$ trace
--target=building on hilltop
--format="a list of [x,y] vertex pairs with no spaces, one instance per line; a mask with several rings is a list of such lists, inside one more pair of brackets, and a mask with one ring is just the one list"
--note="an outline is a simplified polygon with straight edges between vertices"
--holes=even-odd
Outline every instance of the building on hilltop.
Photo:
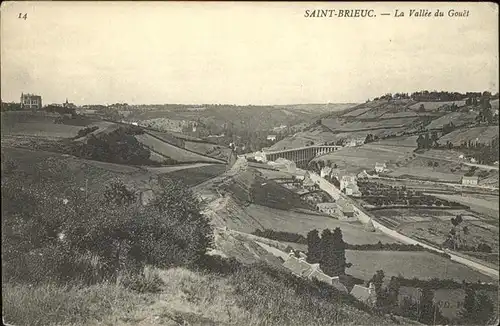
[[21,109],[23,109],[40,110],[42,107],[42,100],[41,96],[27,93],[27,94],[22,93],[21,96],[20,101]]
[[67,97],[65,103],[63,103],[63,107],[68,108],[76,108],[77,106],[73,103],[68,102],[68,101]]
[[462,179],[462,185],[477,185],[478,183],[478,177],[476,176],[463,176]]

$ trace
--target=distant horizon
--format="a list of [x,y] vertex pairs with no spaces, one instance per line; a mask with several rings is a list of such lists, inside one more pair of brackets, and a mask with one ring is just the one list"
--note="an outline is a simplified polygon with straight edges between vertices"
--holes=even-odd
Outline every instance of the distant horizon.
[[[201,106],[210,105],[233,106],[284,106],[305,105],[309,105],[350,104],[354,104],[358,105],[366,102],[367,100],[355,102],[321,102],[299,103],[273,104],[233,103],[182,103],[178,102],[164,103],[147,103],[111,102],[90,103],[76,104],[68,97],[68,102],[80,106],[92,106],[103,105],[107,106],[117,104],[126,104],[130,106],[137,106],[146,105],[144,106],[167,105]],[[498,95],[499,90],[494,91],[490,90],[473,91],[469,90],[467,91],[445,90],[426,90],[430,92],[443,92],[464,94],[469,92],[472,93],[478,93],[489,92],[493,95]],[[406,93],[410,95],[415,92],[426,91],[424,88],[423,90],[389,92],[375,96],[368,100],[372,101],[376,98],[384,95],[388,93],[394,94],[399,93]],[[44,101],[43,93],[41,94],[30,92],[23,92],[24,94],[41,95],[43,105],[60,104],[65,103],[66,98],[61,102],[50,102]],[[5,101],[2,97],[1,101],[5,103],[18,103],[20,100],[9,101]]]
[[[461,92],[474,90],[498,92],[498,7],[490,3],[453,3],[457,10],[469,10],[468,18],[405,18],[383,17],[360,19],[304,18],[304,11],[310,9],[357,9],[360,3],[256,2],[51,2],[47,1],[33,2],[12,1],[1,4],[1,88],[3,101],[17,102],[22,92],[39,94],[45,103],[58,103],[67,99],[78,105],[99,105],[90,103],[128,103],[132,105],[147,103],[184,103],[192,105],[232,103],[224,105],[287,105],[339,103],[361,103],[395,90],[452,89]],[[418,5],[446,11],[451,3],[364,3],[378,13],[408,10]],[[19,13],[26,13],[26,19],[19,18]]]

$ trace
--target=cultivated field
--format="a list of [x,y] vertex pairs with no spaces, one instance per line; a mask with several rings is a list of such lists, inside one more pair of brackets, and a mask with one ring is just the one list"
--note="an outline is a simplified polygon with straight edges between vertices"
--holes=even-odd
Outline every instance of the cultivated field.
[[365,170],[369,171],[374,169],[376,163],[395,163],[409,157],[410,153],[413,149],[406,147],[402,147],[401,149],[388,146],[386,149],[381,146],[374,146],[370,144],[367,144],[359,147],[349,147],[324,155],[313,160],[314,161],[326,161],[337,164],[338,168],[345,169],[349,172],[356,173]]
[[355,244],[372,243],[376,243],[380,241],[384,243],[392,243],[397,242],[381,233],[365,231],[363,226],[359,224],[354,224],[337,220],[329,217],[276,209],[253,204],[246,206],[242,206],[238,204],[232,199],[228,199],[222,209],[217,212],[218,216],[223,219],[228,228],[247,233],[251,233],[257,229],[271,229],[277,231],[283,231],[297,233],[306,236],[309,231],[313,229],[322,230],[326,228],[332,229],[338,227],[342,229],[344,240],[349,243]]
[[441,279],[453,279],[459,282],[463,280],[470,282],[476,282],[480,280],[483,282],[495,282],[489,277],[467,267],[435,254],[427,252],[376,251],[359,251],[347,250],[346,255],[347,261],[353,263],[352,267],[346,270],[347,273],[364,280],[368,280],[375,274],[377,270],[383,270],[385,274],[385,279],[388,280],[392,276],[398,276],[400,273],[403,277],[411,279],[415,277],[422,279],[440,278]]
[[415,110],[419,109],[420,105],[424,105],[425,110],[428,111],[434,111],[443,106],[448,105],[456,104],[458,107],[463,106],[464,106],[466,101],[463,100],[459,101],[445,101],[435,102],[437,101],[429,102],[418,102],[410,106],[409,108]]
[[219,161],[211,158],[187,151],[183,149],[170,144],[166,142],[160,140],[150,135],[146,134],[140,135],[135,135],[135,138],[145,146],[162,155],[173,159],[180,162],[205,162],[218,163]]
[[[391,172],[387,174],[392,177],[405,178],[406,176],[428,180],[451,182],[460,182],[462,177],[468,169],[464,171],[461,170],[459,163],[440,160],[435,160],[419,157],[417,157],[400,164],[400,166],[391,166]],[[428,165],[432,163],[432,167]],[[438,163],[438,167],[434,165]]]
[[499,200],[498,196],[494,196],[469,194],[460,195],[448,194],[432,194],[433,196],[447,200],[453,201],[462,204],[466,205],[470,207],[471,211],[490,217],[492,220],[497,221],[496,223],[498,226],[499,212]]
[[[435,218],[431,221],[409,223],[404,223],[397,228],[398,231],[404,234],[418,239],[422,239],[441,246],[447,238],[452,226],[451,221]],[[466,241],[467,245],[476,247],[481,243],[486,243],[492,248],[493,252],[498,252],[499,244],[498,242],[499,232],[498,228],[481,221],[473,220],[466,220],[459,225],[459,227],[467,226],[469,230],[469,234],[463,237]]]
[[190,168],[186,169],[182,169],[167,173],[159,175],[160,177],[178,180],[191,187],[199,184],[205,181],[220,175],[226,171],[226,166],[222,164],[213,164],[204,166]]
[[470,140],[487,144],[489,144],[491,140],[499,135],[499,126],[490,126],[488,127],[478,127],[467,129],[462,129],[453,131],[450,133],[443,136],[439,139],[439,143],[445,144],[449,141],[455,145],[459,145]]
[[439,129],[443,127],[443,126],[452,122],[456,127],[468,124],[474,122],[478,114],[477,112],[452,112],[445,115],[434,120],[425,127],[428,129]]

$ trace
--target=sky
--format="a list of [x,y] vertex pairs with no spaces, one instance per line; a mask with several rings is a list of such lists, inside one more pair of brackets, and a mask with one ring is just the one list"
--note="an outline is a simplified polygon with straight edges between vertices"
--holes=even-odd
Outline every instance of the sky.
[[[259,2],[37,2],[1,2],[1,96],[3,101],[18,101],[22,92],[40,94],[45,104],[69,101],[78,105],[123,103],[134,104],[152,104],[171,103],[200,104],[217,103],[246,105],[353,102],[362,102],[385,93],[410,92],[421,90],[474,91],[498,91],[498,6],[492,3],[389,3]],[[372,18],[305,18],[305,9],[373,9],[377,16]],[[445,17],[408,17],[409,9],[443,10]],[[449,9],[469,12],[469,17],[447,17]],[[395,9],[406,13],[405,17],[394,17]],[[19,18],[19,13],[28,14],[26,19]],[[391,16],[380,16],[387,11]]]

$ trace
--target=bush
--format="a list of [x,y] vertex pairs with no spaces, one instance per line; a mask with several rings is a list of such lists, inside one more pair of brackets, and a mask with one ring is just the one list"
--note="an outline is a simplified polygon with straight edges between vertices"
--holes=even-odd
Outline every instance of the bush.
[[158,274],[153,270],[147,268],[140,274],[128,273],[121,277],[120,282],[124,287],[141,293],[156,293],[160,292],[164,283]]
[[91,127],[87,127],[78,131],[77,136],[74,138],[80,138],[85,136],[93,132],[94,131],[98,130],[99,128],[98,126],[95,126]]
[[[50,184],[34,184],[27,188],[13,177],[2,181],[2,276],[5,281],[36,283],[50,281],[65,283],[76,280],[89,284],[108,279],[114,279],[122,272],[138,273],[147,265],[166,267],[194,264],[204,255],[212,240],[212,229],[207,219],[199,213],[199,203],[191,192],[179,183],[165,181],[162,185],[163,190],[151,204],[143,208],[121,191],[121,187],[111,187],[107,191],[120,190],[116,196],[106,196],[102,193],[96,193],[86,199],[84,193],[78,190],[60,197],[46,194],[52,193]],[[122,194],[126,200],[117,200]]]

